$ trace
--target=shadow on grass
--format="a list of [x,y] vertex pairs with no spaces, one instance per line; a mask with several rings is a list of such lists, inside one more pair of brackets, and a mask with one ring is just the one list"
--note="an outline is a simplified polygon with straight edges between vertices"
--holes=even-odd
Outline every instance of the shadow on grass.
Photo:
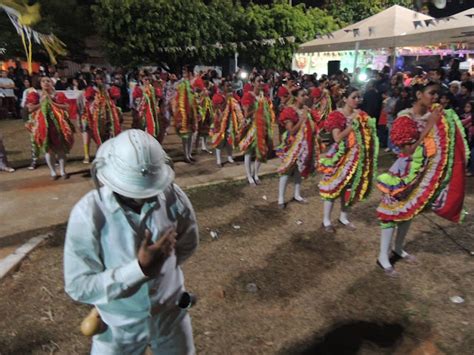
[[[241,214],[233,218],[231,222],[218,225],[211,225],[207,230],[212,230],[217,232],[220,237],[240,238],[245,237],[251,241],[252,236],[255,236],[269,228],[285,224],[289,215],[272,205],[251,205],[249,204]],[[201,241],[210,241],[211,239],[208,233],[201,233]],[[197,211],[199,216],[201,211]],[[237,230],[234,226],[238,226]]]
[[245,182],[238,181],[236,182],[216,185],[196,188],[186,191],[186,193],[192,203],[195,210],[199,213],[211,208],[217,207],[224,208],[235,201],[235,200],[243,197],[243,190],[246,186]]
[[51,342],[52,334],[45,329],[40,329],[36,328],[33,330],[24,327],[20,333],[6,341],[0,338],[0,344],[1,354],[4,355],[32,354],[36,351],[45,351],[45,353],[53,353],[53,349],[57,351],[57,348],[51,347],[52,343]]
[[344,259],[350,258],[350,253],[343,243],[329,237],[320,235],[316,236],[316,232],[295,233],[291,239],[281,245],[267,257],[265,265],[260,268],[246,271],[235,278],[230,285],[229,295],[235,294],[241,296],[247,284],[254,283],[258,286],[257,296],[263,300],[289,298],[300,293],[303,288],[317,287],[320,283],[321,275],[334,267]]
[[379,323],[359,320],[355,320],[333,325],[322,335],[316,335],[311,339],[301,344],[297,344],[280,352],[281,354],[318,355],[353,355],[358,354],[363,344],[367,342],[371,343],[379,348],[386,349],[394,348],[401,340],[404,331],[404,327],[397,323],[387,323],[383,322]]
[[61,244],[64,238],[64,234],[66,227],[67,223],[62,223],[51,226],[30,230],[10,235],[0,238],[0,248],[18,245],[19,246],[27,241],[32,238],[39,235],[46,234],[46,233],[52,237],[48,240],[60,241]]

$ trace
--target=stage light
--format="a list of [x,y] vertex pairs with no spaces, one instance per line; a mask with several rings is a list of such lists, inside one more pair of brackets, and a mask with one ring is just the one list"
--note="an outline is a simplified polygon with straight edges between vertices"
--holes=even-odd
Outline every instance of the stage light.
[[358,80],[362,82],[363,82],[367,81],[367,77],[368,78],[366,73],[361,73],[360,75],[359,73]]

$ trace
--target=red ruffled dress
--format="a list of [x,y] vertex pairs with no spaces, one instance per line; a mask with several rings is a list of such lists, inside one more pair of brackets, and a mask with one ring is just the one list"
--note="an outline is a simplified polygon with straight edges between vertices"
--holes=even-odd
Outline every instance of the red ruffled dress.
[[[334,142],[329,148],[328,152],[320,159],[318,169],[323,175],[322,179],[319,184],[320,195],[325,199],[329,200],[333,200],[337,198],[345,191],[344,201],[346,205],[351,205],[358,201],[365,199],[370,193],[372,189],[377,170],[377,164],[379,143],[376,131],[376,123],[375,119],[371,118],[363,111],[359,111],[351,123],[353,128],[349,135],[339,142]],[[346,128],[348,120],[341,111],[333,111],[329,115],[324,124],[325,129],[330,132],[337,128],[342,131]]]
[[158,139],[161,129],[160,125],[159,92],[151,85],[147,85],[142,87],[138,86],[135,87],[132,96],[135,101],[135,106],[137,111],[139,128],[143,130]]
[[[226,98],[222,95],[218,93],[213,96],[214,113],[213,120],[210,130],[211,146],[215,149],[222,149],[227,144],[234,148],[238,145],[237,137],[244,120],[243,114],[239,103],[231,94]],[[226,103],[225,107],[222,111],[222,105]]]
[[121,112],[120,108],[116,106],[114,100],[120,98],[120,89],[114,86],[110,90],[94,87],[88,87],[85,92],[86,104],[85,110],[82,116],[83,130],[90,133],[97,146],[101,145],[105,141],[118,135],[121,131]]
[[[454,111],[450,110],[445,110],[442,117],[425,138],[412,155],[399,154],[398,158],[387,173],[380,174],[377,186],[383,194],[381,201],[377,209],[377,214],[383,228],[393,227],[396,223],[410,220],[429,206],[437,214],[444,218],[454,222],[460,222],[464,215],[463,204],[465,193],[465,170],[468,148],[462,124]],[[417,127],[419,133],[424,129],[426,122],[423,118],[416,119],[411,109],[400,112],[394,123],[391,134],[391,140],[395,143],[404,141],[405,135],[409,133],[411,125]]]
[[28,94],[26,103],[34,105],[41,104],[38,109],[30,113],[26,127],[32,135],[34,143],[43,153],[49,150],[68,153],[74,144],[74,127],[68,116],[68,111],[61,108],[56,104],[67,104],[67,98],[62,92],[40,101],[40,96],[38,92],[33,91]]
[[193,133],[197,131],[197,112],[192,89],[191,84],[189,80],[183,80],[178,84],[175,97],[173,101],[173,113],[175,124],[177,134],[182,138],[187,138],[191,137]]
[[272,146],[273,140],[273,124],[275,121],[275,115],[271,101],[263,95],[256,97],[253,92],[248,91],[243,95],[241,102],[242,107],[247,106],[252,113],[251,117],[246,119],[239,132],[239,149],[245,154],[255,154],[257,159],[262,162],[266,162],[268,153]]
[[[281,145],[277,149],[277,154],[281,160],[281,164],[278,169],[278,173],[282,175],[291,175],[296,169],[304,179],[315,172],[319,156],[319,148],[317,140],[318,129],[316,123],[319,117],[316,111],[309,111],[306,123],[301,125],[298,131],[293,136],[287,131],[284,132]],[[279,117],[280,125],[285,126],[286,121],[290,121],[296,124],[299,120],[299,116],[296,110],[292,107],[287,107],[282,110]]]

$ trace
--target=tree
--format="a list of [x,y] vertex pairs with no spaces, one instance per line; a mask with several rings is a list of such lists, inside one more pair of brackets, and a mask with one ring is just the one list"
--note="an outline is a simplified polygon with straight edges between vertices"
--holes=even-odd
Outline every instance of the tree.
[[[252,4],[244,8],[238,1],[226,0],[215,0],[207,1],[207,5],[201,0],[178,0],[174,1],[160,0],[99,0],[93,11],[99,31],[106,41],[109,55],[114,64],[126,64],[130,65],[165,62],[172,66],[176,66],[186,63],[212,63],[218,58],[238,51],[242,60],[253,66],[266,67],[288,67],[291,62],[291,57],[298,44],[314,37],[317,32],[327,32],[337,28],[337,24],[324,10],[314,9],[307,10],[303,5],[290,7],[287,2],[279,1],[272,5],[260,5]],[[280,43],[279,38],[295,36],[295,42],[284,40]]]
[[[273,46],[251,45],[243,53],[245,60],[253,65],[263,67],[285,68],[289,67],[293,55],[299,44],[312,39],[319,33],[326,33],[336,30],[338,27],[337,23],[324,11],[316,8],[306,9],[304,5],[290,6],[286,1],[282,1],[270,6],[266,5],[262,6],[252,5],[248,8],[245,14],[244,25],[247,29],[247,33],[251,35],[257,40],[266,39],[273,39],[276,41]],[[294,37],[294,42],[290,42],[281,38]]]
[[[161,61],[176,65],[203,60],[212,60],[216,55],[216,49],[204,45],[220,42],[222,38],[229,37],[230,26],[225,26],[227,33],[216,25],[216,20],[210,18],[210,11],[201,0],[192,1],[192,7],[190,0],[177,0],[173,1],[159,0],[100,0],[93,8],[94,16],[100,33],[106,41],[110,59],[115,64],[126,64],[131,65],[157,63]],[[222,18],[220,25],[224,23]]]
[[400,5],[409,8],[413,8],[413,0],[326,0],[324,8],[327,9],[328,13],[343,25],[349,25],[360,21],[394,5]]

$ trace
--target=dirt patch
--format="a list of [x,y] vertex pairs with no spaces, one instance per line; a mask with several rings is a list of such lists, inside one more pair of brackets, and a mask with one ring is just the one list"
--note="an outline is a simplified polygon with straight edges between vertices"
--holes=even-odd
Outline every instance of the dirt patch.
[[[196,209],[201,232],[201,247],[184,267],[187,288],[201,297],[197,307],[191,310],[196,346],[199,354],[418,354],[428,350],[430,354],[471,354],[474,347],[474,324],[472,317],[474,310],[474,259],[444,234],[437,224],[458,243],[474,250],[474,218],[470,214],[463,225],[450,224],[431,214],[417,217],[412,226],[406,248],[417,256],[422,264],[415,266],[400,263],[396,266],[403,276],[398,280],[387,279],[375,265],[379,231],[374,211],[380,194],[374,193],[370,200],[355,206],[352,215],[358,231],[350,233],[339,227],[335,236],[325,234],[321,229],[322,204],[317,194],[317,178],[304,182],[303,193],[310,200],[308,205],[289,203],[286,210],[277,209],[277,178],[267,178],[258,188],[236,183],[192,190],[188,193]],[[0,295],[0,354],[87,354],[90,348],[90,340],[79,334],[79,323],[88,312],[89,307],[75,303],[65,295],[63,288],[62,261],[64,226],[59,226],[47,244],[33,253],[22,265],[19,271],[2,281]],[[474,210],[474,179],[469,179],[466,200],[467,209]],[[465,303],[453,304],[449,298],[456,295],[463,296]],[[217,239],[211,237],[210,231],[217,232]],[[287,192],[289,200],[292,189],[291,184]]]

